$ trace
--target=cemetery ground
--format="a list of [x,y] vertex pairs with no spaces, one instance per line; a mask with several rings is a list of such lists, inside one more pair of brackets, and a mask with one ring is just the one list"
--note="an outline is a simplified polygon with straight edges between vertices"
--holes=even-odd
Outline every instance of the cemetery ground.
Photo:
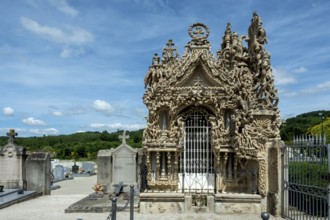
[[[51,191],[51,195],[43,196],[13,205],[0,210],[0,220],[37,220],[41,219],[58,220],[75,220],[79,219],[86,220],[106,220],[109,214],[108,212],[100,213],[65,213],[65,210],[71,205],[83,199],[93,192],[92,187],[96,182],[96,175],[88,177],[78,177],[71,180],[67,180],[56,183],[56,185],[60,185],[61,188]],[[213,213],[187,213],[169,214],[165,213],[159,214],[142,214],[135,212],[134,215],[134,219],[142,219],[151,220],[156,219],[160,220],[164,219],[193,220],[211,219],[230,220],[230,219],[237,220],[243,219],[246,220],[252,220],[261,219],[260,215],[252,214],[217,215]],[[122,212],[117,212],[117,220],[125,220],[130,218],[128,207],[127,210]],[[270,219],[274,220],[279,218],[271,217]],[[109,205],[111,202],[109,199]]]

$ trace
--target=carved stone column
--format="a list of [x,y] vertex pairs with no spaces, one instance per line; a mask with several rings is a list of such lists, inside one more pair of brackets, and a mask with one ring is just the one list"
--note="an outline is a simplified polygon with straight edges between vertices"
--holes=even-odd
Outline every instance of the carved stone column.
[[171,170],[171,152],[167,152],[167,177],[169,181],[172,180],[172,176],[171,173],[172,175]]
[[179,153],[177,150],[174,154],[174,164],[173,175],[173,179],[175,180],[173,180],[176,186],[176,191],[178,188],[178,182],[179,184],[178,177],[178,163]]
[[147,167],[147,180],[148,184],[150,184],[152,179],[152,170],[151,165],[152,167],[150,157],[150,152],[148,151],[146,151],[146,155]]
[[156,173],[155,171],[156,175],[156,181],[158,182],[160,179],[160,153],[158,150],[156,153]]
[[258,180],[258,188],[259,194],[263,197],[265,197],[267,192],[267,179],[266,168],[266,164],[265,159],[259,159],[258,163],[259,167],[258,172],[259,175]]
[[229,154],[228,165],[228,180],[233,180],[233,175],[232,164],[233,156],[232,158],[232,153]]

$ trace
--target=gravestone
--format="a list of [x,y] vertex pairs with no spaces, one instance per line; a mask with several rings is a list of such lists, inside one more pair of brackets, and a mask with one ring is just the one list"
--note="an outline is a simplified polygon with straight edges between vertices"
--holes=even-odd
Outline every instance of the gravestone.
[[78,173],[79,171],[79,167],[78,164],[77,166],[75,162],[74,165],[72,167],[72,173]]
[[104,186],[104,190],[107,192],[110,192],[112,180],[112,151],[111,149],[107,149],[105,150],[100,150],[98,151],[97,160],[97,183],[98,183]]
[[7,135],[9,137],[8,142],[4,147],[0,147],[0,166],[1,170],[0,175],[0,183],[4,188],[4,189],[8,188],[15,189],[23,189],[25,174],[24,170],[25,150],[24,148],[15,144],[15,137],[17,134],[12,128]]
[[29,190],[41,192],[45,195],[50,195],[51,187],[51,161],[50,156],[48,153],[40,152],[36,152],[38,153],[33,153],[27,157],[26,162],[26,170],[27,190]]
[[94,163],[90,162],[85,162],[83,163],[82,164],[82,170],[86,173],[94,173],[95,171],[94,167]]
[[70,177],[71,173],[71,168],[67,166],[65,167],[64,168],[65,178],[66,178]]
[[59,181],[64,179],[65,178],[64,173],[64,167],[61,165],[56,165],[54,171],[54,173],[55,181]]
[[[114,149],[104,150],[100,150],[98,153],[98,161],[97,182],[105,187],[107,192],[111,192],[111,193],[115,191],[115,185],[121,182],[125,185],[133,185],[137,188],[139,188],[140,178],[140,166],[138,165],[141,157],[142,157],[142,149],[135,149],[128,145],[125,140],[130,137],[126,134],[126,130],[119,137],[122,141],[121,145]],[[123,191],[128,192],[130,187],[124,187]]]

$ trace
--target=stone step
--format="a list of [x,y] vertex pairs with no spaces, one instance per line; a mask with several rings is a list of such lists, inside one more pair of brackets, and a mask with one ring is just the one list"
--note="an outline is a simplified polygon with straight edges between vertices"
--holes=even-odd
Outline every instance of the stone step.
[[10,195],[8,194],[16,193],[20,190],[18,189],[4,189],[3,192],[0,192],[0,198],[6,196]]
[[17,189],[7,189],[0,193],[0,209],[2,209],[11,205],[37,197],[42,195],[42,193],[41,192],[33,191],[23,191],[22,195],[17,193],[21,190]]

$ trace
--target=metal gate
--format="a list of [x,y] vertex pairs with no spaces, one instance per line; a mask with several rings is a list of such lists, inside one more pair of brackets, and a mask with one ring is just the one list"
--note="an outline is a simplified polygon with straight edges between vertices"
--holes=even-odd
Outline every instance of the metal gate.
[[184,192],[192,193],[196,192],[203,193],[214,192],[214,181],[215,183],[213,160],[213,153],[211,148],[210,135],[210,126],[208,122],[203,115],[196,111],[195,111],[190,115],[186,118],[185,124],[184,135],[184,148],[181,155],[180,159],[179,182],[179,188]]
[[325,145],[325,139],[319,137],[309,136],[305,136],[303,137],[295,138],[293,146],[285,146],[284,161],[284,188],[283,194],[284,198],[283,210],[286,218],[298,220],[302,219],[306,220],[313,219],[330,219],[329,214],[329,173],[329,149],[330,145]]

